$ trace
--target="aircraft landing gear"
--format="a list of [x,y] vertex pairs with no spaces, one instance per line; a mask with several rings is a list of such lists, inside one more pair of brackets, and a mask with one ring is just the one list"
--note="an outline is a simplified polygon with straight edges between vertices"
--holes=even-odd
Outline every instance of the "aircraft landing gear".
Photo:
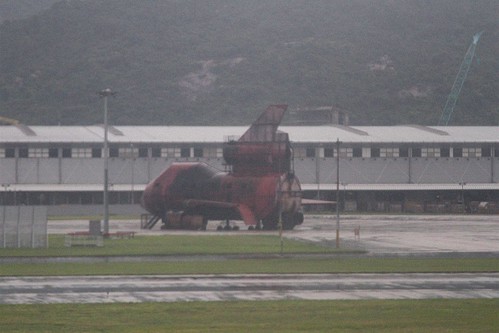
[[217,231],[235,231],[239,230],[239,226],[233,224],[232,225],[228,219],[224,222],[220,223],[217,227]]
[[[281,216],[282,226],[283,230],[291,230],[297,225],[301,224],[303,221],[303,215],[301,212],[291,213],[284,212]],[[279,220],[278,216],[272,216],[263,220],[263,230],[279,230]]]
[[265,230],[277,230],[278,224],[278,220],[277,216],[272,216],[268,218],[267,218],[262,221],[263,226],[262,229]]
[[251,225],[248,228],[249,231],[258,230],[262,230],[262,225],[260,221],[258,221],[258,222],[255,226]]

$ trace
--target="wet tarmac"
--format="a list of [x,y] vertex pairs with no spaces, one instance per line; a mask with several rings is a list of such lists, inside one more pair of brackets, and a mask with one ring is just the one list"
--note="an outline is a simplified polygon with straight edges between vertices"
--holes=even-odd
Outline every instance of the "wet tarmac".
[[103,303],[124,302],[128,303],[147,302],[256,300],[341,300],[380,299],[477,298],[499,298],[499,273],[484,273],[480,274],[305,274],[263,275],[137,276],[46,277],[0,278],[0,304],[89,303]]
[[[454,253],[495,253],[499,255],[499,216],[467,215],[413,215],[405,216],[383,215],[340,216],[340,246],[363,249],[372,254],[397,254]],[[336,228],[336,215],[327,217],[311,217],[298,228],[289,233],[287,237],[331,244],[335,242]],[[357,226],[360,230],[358,238],[354,234],[354,230]]]
[[[495,253],[499,254],[499,216],[468,215],[346,215],[340,217],[340,247],[344,248],[364,250],[371,254],[404,254],[459,253]],[[283,232],[284,237],[321,243],[327,246],[336,246],[336,215],[306,215],[304,223],[293,230]],[[220,222],[213,221],[209,222],[207,231],[183,231],[161,230],[159,222],[152,231],[140,229],[140,222],[135,220],[110,220],[110,232],[125,231],[132,231],[142,235],[187,234],[221,234],[216,228]],[[89,221],[49,221],[48,229],[50,234],[62,234],[77,231],[88,231]],[[264,231],[247,231],[244,225],[238,221],[239,231],[229,232],[221,232],[227,235],[248,234],[277,234],[277,231],[270,232]],[[354,234],[354,230],[357,226],[360,230],[358,238]]]

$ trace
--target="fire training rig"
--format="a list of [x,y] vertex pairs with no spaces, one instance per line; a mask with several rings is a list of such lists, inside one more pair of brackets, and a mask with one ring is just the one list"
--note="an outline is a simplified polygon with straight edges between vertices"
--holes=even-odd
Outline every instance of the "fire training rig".
[[277,130],[287,108],[287,105],[270,105],[237,141],[225,142],[223,149],[223,156],[230,172],[218,172],[204,163],[174,163],[146,186],[142,199],[142,206],[153,215],[145,227],[151,229],[160,218],[163,223],[162,228],[177,229],[205,229],[209,220],[226,220],[241,220],[250,228],[277,229],[282,222],[282,229],[290,229],[303,222],[303,215],[301,211],[301,189],[299,181],[293,173],[291,160],[292,152],[288,134]]

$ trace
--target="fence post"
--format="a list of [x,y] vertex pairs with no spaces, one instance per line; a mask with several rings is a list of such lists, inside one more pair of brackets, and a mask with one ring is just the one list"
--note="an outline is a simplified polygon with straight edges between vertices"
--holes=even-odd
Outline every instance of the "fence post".
[[31,221],[31,248],[35,248],[35,212],[35,208],[34,206],[30,208],[32,208]]
[[21,238],[20,229],[21,211],[21,206],[17,206],[17,241],[17,248],[20,248],[21,246]]
[[7,207],[3,206],[3,211],[2,216],[3,214],[2,223],[2,248],[6,248],[6,232],[5,227],[6,229],[6,221],[5,223],[6,217],[6,208]]

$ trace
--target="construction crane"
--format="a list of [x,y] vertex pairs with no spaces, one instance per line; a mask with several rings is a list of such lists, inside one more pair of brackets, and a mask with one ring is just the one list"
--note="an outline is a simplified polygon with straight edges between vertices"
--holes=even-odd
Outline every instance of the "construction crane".
[[439,126],[447,126],[451,117],[459,95],[461,91],[463,85],[466,78],[472,62],[477,44],[483,31],[482,31],[473,35],[473,40],[466,53],[464,59],[462,63],[459,71],[456,77],[450,93],[447,100],[443,111],[440,119],[438,123]]

